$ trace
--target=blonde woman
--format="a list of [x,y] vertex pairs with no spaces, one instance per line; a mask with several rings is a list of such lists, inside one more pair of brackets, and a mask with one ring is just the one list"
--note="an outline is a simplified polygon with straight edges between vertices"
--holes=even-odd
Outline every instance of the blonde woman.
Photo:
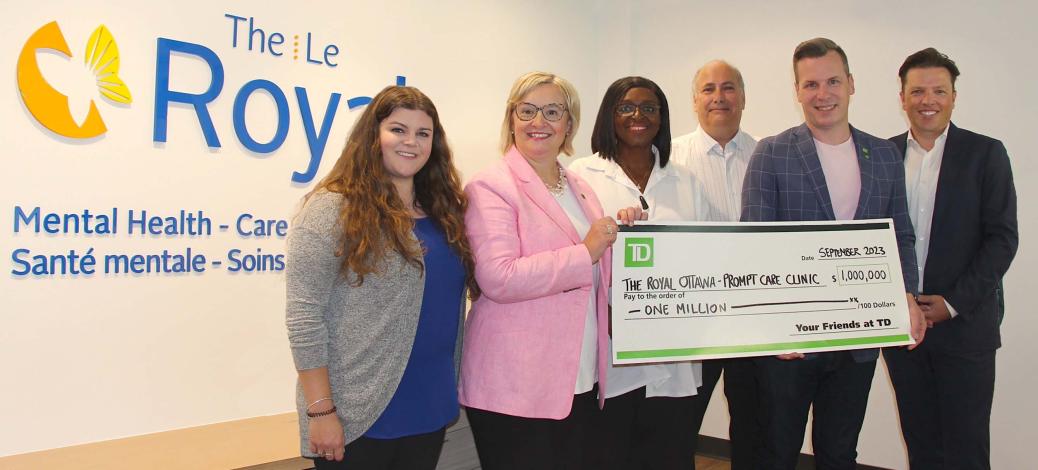
[[[503,159],[474,177],[465,189],[471,205],[466,213],[466,227],[476,261],[475,274],[484,294],[474,303],[468,317],[459,394],[470,422],[482,467],[487,470],[508,469],[588,469],[589,432],[595,427],[608,356],[607,302],[610,268],[609,246],[616,240],[617,221],[603,214],[598,198],[581,177],[565,172],[557,160],[560,153],[573,154],[572,140],[579,124],[579,99],[568,81],[551,74],[534,71],[519,78],[513,86],[505,108],[502,136]],[[617,212],[617,218],[628,223],[642,216],[639,208],[627,208]]]

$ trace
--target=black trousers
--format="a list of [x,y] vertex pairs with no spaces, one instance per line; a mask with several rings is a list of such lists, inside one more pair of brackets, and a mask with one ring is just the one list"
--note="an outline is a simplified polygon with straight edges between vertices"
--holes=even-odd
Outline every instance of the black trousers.
[[645,386],[627,393],[607,399],[601,417],[596,446],[602,459],[596,467],[605,470],[688,470],[694,459],[696,430],[693,426],[693,417],[696,407],[696,396],[682,397],[645,397]]
[[392,439],[377,439],[361,437],[345,446],[344,459],[338,462],[320,458],[313,459],[316,470],[435,470],[443,446],[446,427],[434,432]]
[[883,351],[897,400],[902,430],[908,451],[910,468],[914,470],[945,469],[990,469],[990,418],[995,382],[995,351],[965,352],[945,351],[930,347],[925,341],[912,352],[902,348],[890,348]]
[[[698,449],[698,435],[714,389],[723,371],[724,375],[724,391],[727,401],[730,418],[729,425],[729,436],[731,444],[731,470],[755,470],[763,443],[758,388],[757,368],[754,358],[737,358],[732,359],[707,360],[702,362],[702,373],[703,383],[694,398],[695,407],[692,419],[694,432],[693,450]],[[692,470],[696,469],[693,461]]]
[[592,391],[574,396],[571,414],[562,420],[518,417],[469,407],[466,411],[473,435],[482,470],[526,470],[531,469],[556,470],[597,470],[594,463],[594,453],[600,450],[592,435],[599,418],[597,386]]
[[812,437],[816,466],[820,470],[852,470],[856,469],[857,445],[877,361],[857,363],[848,351],[816,353],[808,359],[784,361],[773,357],[757,358],[764,420],[764,442],[759,468],[790,470],[794,469],[803,443],[809,411],[813,405],[813,432]]

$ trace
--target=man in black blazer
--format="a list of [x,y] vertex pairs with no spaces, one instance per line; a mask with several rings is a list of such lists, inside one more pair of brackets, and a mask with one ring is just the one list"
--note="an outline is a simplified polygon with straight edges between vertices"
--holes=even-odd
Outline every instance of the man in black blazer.
[[883,351],[896,396],[911,469],[990,469],[989,427],[995,376],[995,351],[1001,345],[999,327],[1003,313],[1001,280],[1010,265],[1018,246],[1016,195],[1008,155],[1001,141],[955,127],[950,120],[956,96],[955,81],[960,72],[952,60],[930,47],[909,56],[899,70],[902,104],[910,123],[910,131],[890,139],[898,146],[905,158],[909,211],[916,234],[916,254],[920,271],[919,304],[932,328],[926,333],[926,341],[913,351],[890,348]]

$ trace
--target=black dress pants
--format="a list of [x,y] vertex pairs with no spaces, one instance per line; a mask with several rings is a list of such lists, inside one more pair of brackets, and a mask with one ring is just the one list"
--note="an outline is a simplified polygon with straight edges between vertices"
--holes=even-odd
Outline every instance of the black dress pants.
[[435,470],[443,446],[446,427],[434,432],[391,439],[377,439],[361,437],[345,446],[344,459],[338,462],[320,458],[313,459],[316,470]]
[[[761,447],[763,445],[759,406],[757,367],[754,358],[734,358],[728,359],[706,360],[702,362],[702,375],[703,383],[698,390],[698,394],[694,397],[695,407],[693,416],[694,436],[693,449],[698,449],[698,435],[714,389],[723,371],[724,375],[724,393],[727,401],[730,418],[729,425],[729,437],[731,445],[731,470],[754,470],[758,468],[757,464]],[[696,467],[693,461],[692,470]]]
[[593,435],[599,416],[597,386],[593,390],[575,396],[570,414],[562,420],[520,417],[467,407],[466,412],[473,435],[482,470],[526,470],[530,469],[557,470],[597,470],[594,463],[594,453],[600,449],[593,440]]
[[908,451],[910,468],[914,470],[947,469],[990,469],[990,420],[995,378],[995,351],[962,352],[941,350],[924,342],[911,352],[903,348],[887,348],[883,352],[897,400],[902,430]]
[[607,400],[601,416],[596,446],[602,459],[596,468],[604,470],[688,470],[694,459],[696,430],[693,426],[693,417],[696,407],[696,395],[685,397],[646,397],[645,386]]
[[784,361],[773,357],[757,358],[764,420],[764,442],[759,468],[781,470],[791,470],[795,468],[803,443],[809,411],[813,405],[813,432],[812,437],[816,466],[820,470],[854,470],[856,466],[858,436],[861,430],[876,364],[875,360],[857,363],[848,351],[816,353],[805,359]]

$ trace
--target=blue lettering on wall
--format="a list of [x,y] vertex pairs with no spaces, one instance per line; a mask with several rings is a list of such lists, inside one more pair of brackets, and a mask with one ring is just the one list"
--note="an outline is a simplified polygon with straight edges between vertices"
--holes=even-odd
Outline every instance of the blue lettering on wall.
[[14,218],[13,231],[18,234],[24,227],[36,233],[45,232],[51,234],[61,233],[70,234],[84,233],[89,234],[108,235],[116,232],[118,224],[118,214],[116,208],[112,208],[109,213],[94,213],[87,208],[80,212],[61,213],[41,212],[39,205],[27,212],[17,204],[14,208]]
[[[215,99],[221,92],[224,81],[224,72],[222,63],[216,54],[210,49],[200,45],[163,38],[158,38],[157,45],[156,76],[153,142],[166,142],[167,134],[167,124],[169,103],[177,102],[193,105],[206,141],[209,147],[220,148],[220,143],[206,105]],[[170,57],[175,52],[196,56],[207,64],[211,72],[212,80],[208,89],[199,95],[169,90]]]
[[[270,153],[278,149],[287,137],[290,120],[287,98],[281,89],[268,80],[256,79],[245,84],[239,91],[235,99],[233,109],[233,124],[237,136],[242,145],[253,152],[262,153]],[[265,144],[258,142],[249,134],[245,120],[245,110],[248,99],[256,90],[264,90],[270,94],[276,104],[278,124],[275,134],[271,140]]]
[[228,264],[227,270],[232,273],[237,272],[249,272],[282,271],[285,269],[285,256],[282,254],[273,254],[263,253],[262,248],[257,248],[254,254],[244,253],[239,249],[233,249],[229,251],[227,256]]
[[292,182],[303,183],[311,181],[316,174],[326,146],[330,131],[341,97],[340,93],[332,93],[327,104],[320,131],[315,131],[313,117],[306,89],[301,87],[296,87],[295,91],[310,152],[309,164],[304,172],[292,172]]
[[[155,100],[153,131],[153,142],[167,142],[169,108],[171,103],[189,104],[193,109],[207,146],[219,149],[222,145],[208,107],[221,93],[225,82],[224,66],[218,55],[211,49],[203,45],[159,37],[157,41]],[[257,78],[247,82],[238,90],[233,104],[232,121],[236,136],[243,147],[255,153],[271,153],[279,150],[286,140],[290,129],[291,115],[287,98],[283,88],[269,80]],[[342,96],[339,92],[329,95],[321,123],[317,127],[307,91],[304,87],[295,86],[294,90],[310,156],[304,170],[292,172],[291,182],[305,184],[311,182],[317,175]],[[277,47],[285,44],[285,35],[280,32],[269,32],[257,26],[253,17],[224,14],[231,22],[231,46],[236,48],[242,45],[248,50],[279,57],[285,54]],[[171,59],[173,54],[189,56],[202,61],[210,70],[211,80],[207,89],[200,93],[170,89]],[[252,94],[260,90],[267,92],[273,99],[277,108],[277,127],[273,136],[264,143],[249,133],[245,110]],[[312,52],[313,35],[309,32],[305,36],[305,62],[323,64],[329,67],[337,67],[334,59],[341,51],[337,45],[331,44]],[[345,100],[346,108],[353,110],[369,104],[372,98],[368,96],[356,96]],[[395,83],[400,86],[406,86],[406,76],[396,76]]]

